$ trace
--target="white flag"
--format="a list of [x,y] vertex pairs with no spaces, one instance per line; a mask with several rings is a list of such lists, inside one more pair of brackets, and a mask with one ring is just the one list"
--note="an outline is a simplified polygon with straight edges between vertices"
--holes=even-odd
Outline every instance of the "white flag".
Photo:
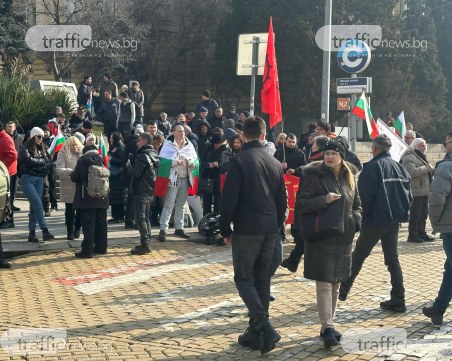
[[408,149],[408,145],[396,134],[380,119],[378,117],[377,121],[377,125],[379,132],[379,134],[383,134],[387,135],[390,140],[392,144],[390,151],[391,156],[395,161],[399,162],[404,152]]

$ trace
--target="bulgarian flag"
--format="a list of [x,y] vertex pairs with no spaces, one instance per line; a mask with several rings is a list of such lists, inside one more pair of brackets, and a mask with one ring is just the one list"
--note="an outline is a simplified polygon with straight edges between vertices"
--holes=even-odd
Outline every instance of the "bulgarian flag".
[[371,139],[375,138],[379,133],[377,125],[375,119],[374,119],[369,105],[365,96],[364,92],[363,92],[356,105],[353,109],[351,113],[355,115],[366,121],[367,128]]
[[164,144],[159,154],[160,162],[154,189],[154,195],[162,197],[166,194],[167,187],[169,186],[170,182],[175,184],[177,181],[177,167],[172,167],[173,161],[181,157],[185,158],[190,163],[196,164],[193,172],[189,171],[189,175],[191,187],[189,194],[196,194],[199,174],[199,162],[197,154],[191,142],[187,141],[186,145],[180,150],[172,140],[167,140]]
[[102,133],[100,137],[99,147],[98,151],[102,158],[103,164],[105,168],[109,169],[110,165],[107,153],[108,152],[107,149],[106,145],[104,141],[104,137]]
[[397,119],[395,120],[394,125],[394,126],[396,130],[396,134],[403,140],[406,132],[406,127],[405,122],[404,111],[402,111]]
[[62,132],[61,133],[61,129],[59,129],[57,136],[54,138],[48,151],[50,155],[51,158],[53,158],[55,154],[59,152],[62,148],[66,140],[66,139]]

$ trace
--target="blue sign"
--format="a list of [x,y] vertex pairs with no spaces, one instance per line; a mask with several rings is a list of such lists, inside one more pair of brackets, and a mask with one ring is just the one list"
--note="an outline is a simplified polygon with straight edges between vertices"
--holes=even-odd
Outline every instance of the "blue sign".
[[371,51],[368,45],[364,42],[360,40],[356,39],[349,39],[343,43],[338,52],[338,64],[341,69],[348,73],[356,74],[361,72],[365,70],[369,64],[371,59]]

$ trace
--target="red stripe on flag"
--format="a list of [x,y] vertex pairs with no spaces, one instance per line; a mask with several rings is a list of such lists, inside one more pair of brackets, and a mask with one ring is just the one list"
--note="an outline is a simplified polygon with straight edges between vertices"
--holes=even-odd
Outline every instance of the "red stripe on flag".
[[299,177],[293,176],[294,175],[285,174],[284,179],[288,194],[288,202],[289,214],[287,220],[284,222],[287,224],[293,224],[294,222],[294,211],[296,200],[296,194],[298,190],[299,184]]
[[157,177],[155,182],[154,191],[154,195],[160,197],[161,197],[165,196],[167,188],[169,184],[169,178],[165,178],[158,176]]

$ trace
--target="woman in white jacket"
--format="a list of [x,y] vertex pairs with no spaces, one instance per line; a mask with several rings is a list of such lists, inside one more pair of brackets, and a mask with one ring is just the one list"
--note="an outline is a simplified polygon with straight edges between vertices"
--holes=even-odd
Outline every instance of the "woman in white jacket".
[[76,183],[72,182],[70,176],[76,165],[78,160],[82,155],[82,150],[83,146],[77,137],[71,135],[64,144],[58,155],[56,165],[56,173],[60,178],[60,201],[65,202],[65,218],[67,230],[67,240],[73,240],[80,237],[81,222],[79,214],[73,207],[73,203],[76,187]]

